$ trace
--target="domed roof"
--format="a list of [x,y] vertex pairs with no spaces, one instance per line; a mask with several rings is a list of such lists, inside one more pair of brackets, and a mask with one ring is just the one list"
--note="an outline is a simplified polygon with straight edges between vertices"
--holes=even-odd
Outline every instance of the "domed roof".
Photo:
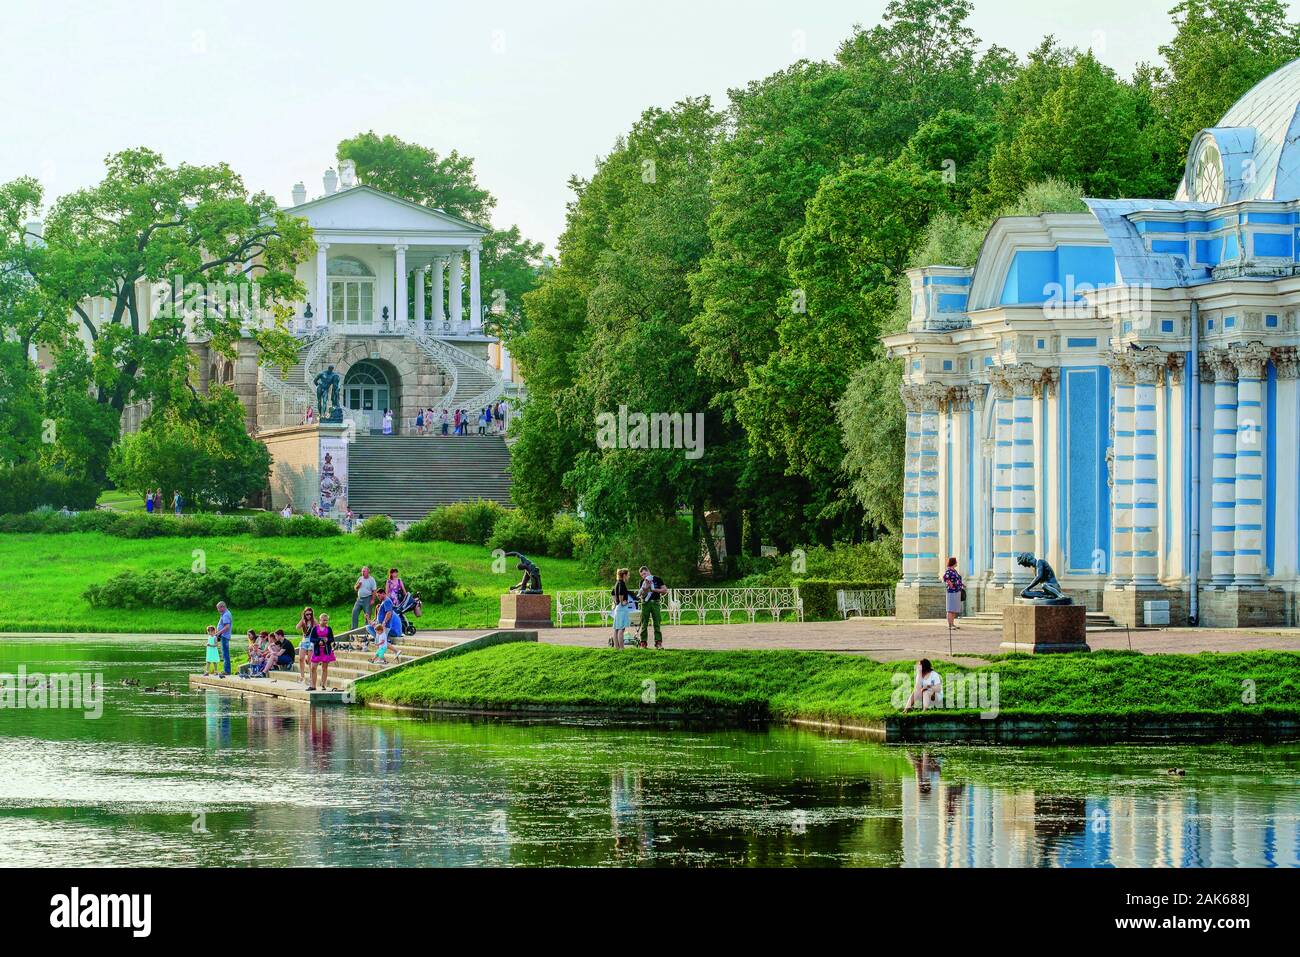
[[[1230,108],[1216,127],[1202,131],[1194,138],[1189,151],[1185,174],[1176,196],[1177,200],[1201,200],[1227,203],[1242,200],[1291,200],[1300,198],[1300,120],[1296,115],[1300,104],[1300,62],[1299,58],[1283,66],[1256,85]],[[1217,174],[1222,181],[1216,195],[1214,178]]]

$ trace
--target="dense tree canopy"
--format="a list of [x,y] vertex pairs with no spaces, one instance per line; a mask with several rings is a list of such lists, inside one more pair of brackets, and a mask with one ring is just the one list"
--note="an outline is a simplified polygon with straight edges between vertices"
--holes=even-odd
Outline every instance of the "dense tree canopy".
[[[983,44],[969,27],[970,0],[893,0],[879,25],[855,30],[830,62],[802,61],[733,91],[719,115],[697,100],[647,112],[586,179],[576,179],[558,262],[523,300],[527,330],[516,345],[530,389],[514,452],[516,499],[529,511],[581,508],[598,536],[645,515],[715,511],[723,517],[731,554],[762,542],[784,547],[896,535],[901,524],[903,424],[899,363],[884,357],[879,337],[906,322],[905,268],[933,262],[973,264],[986,228],[998,214],[1082,209],[1080,195],[1170,197],[1179,181],[1190,136],[1213,122],[1251,85],[1300,51],[1281,0],[1186,0],[1171,11],[1177,31],[1158,65],[1144,64],[1125,80],[1092,52],[1066,48],[1049,36],[1022,61],[998,46]],[[707,452],[698,462],[654,451],[597,448],[594,417],[619,404],[656,410],[707,409]]]

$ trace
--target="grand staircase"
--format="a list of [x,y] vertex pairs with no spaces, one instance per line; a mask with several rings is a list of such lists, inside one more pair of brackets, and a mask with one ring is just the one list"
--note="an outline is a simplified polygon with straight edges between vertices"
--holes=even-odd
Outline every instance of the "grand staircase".
[[506,504],[510,503],[509,452],[500,435],[439,436],[387,436],[358,434],[349,449],[348,478],[348,504],[355,515],[367,517],[383,513],[397,522],[417,521],[439,506],[482,498]]

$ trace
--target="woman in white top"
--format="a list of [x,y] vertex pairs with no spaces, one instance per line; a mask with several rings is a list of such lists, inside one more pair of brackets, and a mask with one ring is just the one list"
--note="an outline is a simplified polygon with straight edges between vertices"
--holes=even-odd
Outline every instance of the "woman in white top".
[[932,667],[930,660],[924,658],[919,662],[916,683],[913,691],[904,707],[905,711],[911,710],[919,700],[922,710],[926,710],[943,707],[943,699],[942,678]]
[[382,430],[384,435],[393,435],[393,415],[391,410],[385,410],[382,422]]

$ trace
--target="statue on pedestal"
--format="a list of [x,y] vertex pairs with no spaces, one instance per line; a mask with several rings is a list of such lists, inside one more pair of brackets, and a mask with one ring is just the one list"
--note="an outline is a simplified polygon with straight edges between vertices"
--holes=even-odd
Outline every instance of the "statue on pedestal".
[[518,584],[510,588],[510,592],[516,592],[522,595],[543,595],[540,572],[537,566],[520,553],[514,552],[508,552],[506,557],[516,557],[520,560],[516,568],[523,572],[523,577]]
[[1020,553],[1017,557],[1017,562],[1020,566],[1035,569],[1035,578],[1021,593],[1021,598],[1044,604],[1061,605],[1073,604],[1072,599],[1065,595],[1061,589],[1052,567],[1046,559],[1037,559],[1032,553]]
[[[334,369],[334,365],[329,365],[326,370],[316,375],[312,383],[316,386],[317,410],[322,422],[342,422],[342,411],[339,405],[339,390],[341,379]],[[329,400],[329,414],[326,410],[327,395]]]

